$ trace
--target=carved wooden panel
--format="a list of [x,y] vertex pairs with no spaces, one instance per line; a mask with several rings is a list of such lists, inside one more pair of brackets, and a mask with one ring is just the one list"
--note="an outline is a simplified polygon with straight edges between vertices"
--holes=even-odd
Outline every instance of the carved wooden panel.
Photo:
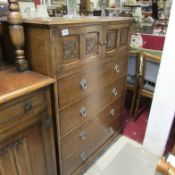
[[26,139],[24,138],[19,140],[18,140],[15,142],[2,149],[0,153],[0,174],[5,175],[7,174],[12,175],[30,175],[32,174],[32,170],[31,163],[29,158],[30,154],[27,146]]
[[107,36],[107,45],[106,46],[107,50],[112,50],[116,48],[117,38],[117,31],[115,30],[110,30],[112,31],[108,31]]
[[88,33],[90,34],[86,34],[86,39],[85,43],[86,41],[85,45],[87,46],[85,46],[86,50],[86,55],[94,55],[98,53],[98,47],[99,37],[98,33]]
[[28,129],[23,131],[12,138],[7,139],[12,143],[8,143],[7,145],[2,146],[3,143],[0,144],[1,147],[0,152],[0,175],[55,175],[57,174],[55,154],[54,144],[53,127],[52,118],[44,118],[44,119]]
[[120,47],[127,46],[128,44],[128,29],[126,28],[122,29],[120,31]]
[[69,60],[75,59],[79,59],[79,41],[78,36],[66,36],[68,37],[64,37],[63,40],[63,57],[64,61]]

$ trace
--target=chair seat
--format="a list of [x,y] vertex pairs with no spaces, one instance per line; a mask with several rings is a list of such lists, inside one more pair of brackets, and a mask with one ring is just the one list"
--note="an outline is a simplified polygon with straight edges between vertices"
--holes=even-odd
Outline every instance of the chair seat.
[[135,78],[135,76],[132,76],[128,75],[127,78],[127,83],[131,85],[134,85],[136,81]]
[[143,87],[145,91],[146,90],[147,90],[151,92],[154,92],[155,86],[147,82],[146,82]]

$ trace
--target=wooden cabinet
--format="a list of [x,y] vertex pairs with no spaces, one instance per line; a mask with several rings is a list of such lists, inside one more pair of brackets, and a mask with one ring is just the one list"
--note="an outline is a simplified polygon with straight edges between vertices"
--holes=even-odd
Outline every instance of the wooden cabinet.
[[132,20],[129,18],[117,18],[83,17],[74,19],[53,19],[29,20],[25,21],[24,27],[26,36],[27,50],[28,58],[30,58],[29,62],[33,70],[43,74],[55,77],[57,81],[55,88],[55,93],[57,116],[57,124],[58,136],[57,136],[60,164],[61,175],[82,174],[88,166],[106,147],[119,133],[122,128],[121,122],[122,120],[121,114],[123,107],[127,70],[128,50],[129,33]]
[[[30,71],[23,73],[19,73],[11,69],[6,68],[6,69],[0,71],[0,75],[5,76],[1,79],[2,85],[0,82],[0,175],[56,175],[57,173],[54,132],[53,117],[51,108],[50,89],[48,86],[50,83],[46,82],[47,78],[43,80],[44,76],[38,75],[34,73],[30,73]],[[22,81],[17,81],[19,79]]]

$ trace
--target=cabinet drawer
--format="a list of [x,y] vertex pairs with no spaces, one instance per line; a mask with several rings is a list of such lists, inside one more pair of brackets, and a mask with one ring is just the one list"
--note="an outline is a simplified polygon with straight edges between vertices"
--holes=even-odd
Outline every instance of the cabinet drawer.
[[121,97],[110,105],[103,109],[97,114],[92,118],[91,118],[88,120],[83,124],[77,128],[72,132],[66,136],[62,138],[62,157],[64,158],[68,156],[74,152],[78,151],[81,147],[84,147],[90,143],[92,138],[96,137],[96,129],[103,128],[103,130],[110,121],[111,121],[122,112],[123,104],[123,97]]
[[0,107],[0,135],[1,139],[8,135],[13,134],[13,127],[15,130],[22,129],[23,129],[24,126],[23,125],[24,122],[28,123],[30,119],[35,117],[40,113],[46,111],[47,106],[45,98],[45,94],[44,91],[40,91],[36,93],[35,93],[6,104]]
[[59,80],[58,84],[59,94],[59,101],[60,107],[70,104],[83,97],[91,93],[93,90],[98,89],[105,84],[110,82],[121,77],[122,76],[127,74],[127,59],[123,58],[124,57],[120,57],[117,59],[113,59],[107,62],[106,62],[99,64],[92,63],[80,68],[79,71],[71,75]]
[[[94,116],[103,108],[109,104],[113,101],[114,101],[124,94],[125,88],[126,77],[124,76],[118,80],[96,90],[95,92],[84,98],[78,102],[65,109],[60,111],[60,123],[61,135],[62,137],[75,128],[84,122],[85,122],[90,118]],[[115,89],[117,93],[115,95]]]
[[[118,101],[110,106],[100,113],[98,117],[100,117],[95,121],[90,121],[85,125],[79,128],[69,137],[65,138],[67,140],[62,140],[62,154],[66,153],[63,151],[65,151],[69,150],[71,154],[69,155],[65,158],[63,158],[63,167],[64,175],[69,175],[88,159],[98,148],[104,144],[107,139],[111,137],[116,131],[118,131],[121,125],[121,117],[117,114],[121,113],[122,108],[119,103]],[[116,111],[116,115],[114,116],[111,115],[111,110],[113,109],[117,110]],[[82,137],[83,133],[84,130],[85,136]]]

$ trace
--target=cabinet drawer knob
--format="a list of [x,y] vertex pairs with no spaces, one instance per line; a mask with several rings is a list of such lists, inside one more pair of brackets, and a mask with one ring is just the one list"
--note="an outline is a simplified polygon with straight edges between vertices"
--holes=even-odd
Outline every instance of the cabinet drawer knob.
[[115,109],[113,107],[110,112],[111,116],[114,117],[115,117],[116,113]]
[[80,134],[80,139],[83,140],[81,141],[86,140],[86,132],[85,131],[81,131]]
[[84,161],[87,159],[86,153],[84,152],[83,151],[80,155],[80,159]]
[[80,85],[83,90],[85,90],[87,88],[87,84],[88,84],[87,80],[83,79],[80,81]]
[[27,101],[24,102],[24,109],[25,113],[28,113],[32,111],[33,105],[32,107],[32,102],[27,100]]
[[114,67],[114,68],[117,74],[118,73],[120,72],[119,66],[117,63]]
[[117,89],[115,88],[113,88],[112,91],[113,96],[117,96],[118,94]]
[[80,111],[80,115],[83,117],[85,117],[87,115],[86,108],[85,107],[81,107]]
[[107,132],[110,134],[112,134],[113,130],[113,128],[111,127],[109,128],[107,128]]
[[104,41],[104,45],[107,45],[107,41]]

